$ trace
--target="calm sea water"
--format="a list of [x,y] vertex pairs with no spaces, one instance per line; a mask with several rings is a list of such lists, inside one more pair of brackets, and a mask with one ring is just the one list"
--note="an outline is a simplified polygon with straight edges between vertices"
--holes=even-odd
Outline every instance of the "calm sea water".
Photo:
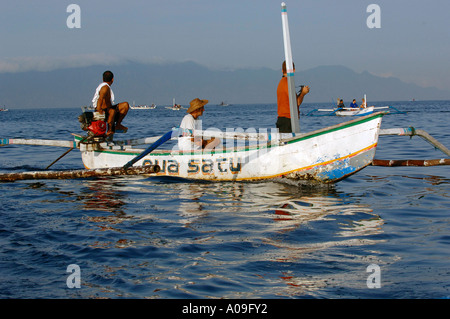
[[[0,298],[148,298],[152,299],[241,298],[293,299],[312,298],[450,298],[450,166],[433,167],[369,167],[334,185],[318,187],[270,182],[206,183],[162,178],[126,177],[67,180],[41,180],[0,183]],[[77,119],[80,109],[47,109],[13,110],[0,113],[0,137],[59,139],[71,140],[71,133],[81,133]],[[382,128],[414,126],[425,130],[450,148],[449,112],[450,101],[419,102],[375,103],[376,106],[390,105],[409,113],[388,115],[383,118]],[[269,128],[275,125],[276,105],[232,105],[227,107],[207,106],[203,119],[203,127]],[[42,170],[66,150],[60,148],[37,146],[5,146],[0,148],[0,173]],[[130,128],[127,138],[159,135],[178,125],[184,113],[159,107],[154,110],[131,110],[124,123]],[[426,159],[445,158],[444,154],[418,137],[382,136],[379,141],[376,159]],[[336,117],[302,117],[300,121],[301,131],[313,130],[347,120]],[[54,165],[53,170],[83,168],[79,152],[74,150]],[[72,273],[67,271],[68,265],[79,265],[81,288],[69,288],[67,282]],[[381,288],[368,288],[368,277],[377,274]],[[303,104],[303,114],[317,107],[331,107],[327,105]],[[379,271],[372,272],[368,266],[378,265]]]

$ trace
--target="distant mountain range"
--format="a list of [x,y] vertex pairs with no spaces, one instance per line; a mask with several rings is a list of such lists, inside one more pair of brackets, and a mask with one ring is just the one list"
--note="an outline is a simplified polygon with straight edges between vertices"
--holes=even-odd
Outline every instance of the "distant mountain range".
[[[102,80],[102,73],[109,68],[115,75],[113,88],[117,102],[127,101],[131,104],[145,104],[170,105],[174,97],[179,104],[186,105],[194,98],[208,99],[211,104],[218,104],[223,101],[233,104],[276,103],[276,90],[282,71],[267,68],[226,70],[213,70],[193,62],[162,64],[146,64],[128,61],[118,65],[110,66],[98,65],[86,67],[62,69],[44,72],[36,71],[17,73],[0,73],[0,104],[9,108],[76,107],[90,104],[95,89]],[[367,72],[357,73],[347,67],[339,66],[321,66],[304,71],[297,71],[295,78],[296,86],[305,84],[310,86],[310,92],[304,101],[329,103],[341,97],[347,103],[354,98],[359,101],[366,93],[369,101],[424,100],[441,100],[450,99],[450,92],[434,88],[424,88],[414,84],[409,84],[392,77],[388,78],[375,76]]]

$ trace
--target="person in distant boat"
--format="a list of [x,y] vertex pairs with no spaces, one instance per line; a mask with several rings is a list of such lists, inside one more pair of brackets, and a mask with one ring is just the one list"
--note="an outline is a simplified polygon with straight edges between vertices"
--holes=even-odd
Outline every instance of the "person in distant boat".
[[[286,64],[285,60],[282,65],[282,77],[278,85],[277,90],[277,102],[278,110],[277,112],[278,116],[276,126],[279,130],[280,133],[292,133],[291,120],[290,114],[289,93],[288,86]],[[299,113],[299,107],[302,103],[305,95],[309,93],[309,86],[302,86],[300,92],[296,95],[297,101],[297,107]],[[295,71],[295,64],[293,64],[294,73]]]
[[343,100],[344,99],[340,99],[339,104],[336,106],[339,108],[345,108],[345,106]]
[[116,132],[120,130],[125,132],[129,129],[121,124],[127,113],[129,109],[129,103],[125,102],[114,104],[114,94],[111,88],[111,86],[114,81],[114,74],[110,71],[105,71],[103,74],[103,82],[98,86],[96,90],[92,101],[92,105],[99,114],[105,114],[105,119],[108,125],[106,137],[111,137]]
[[200,137],[195,137],[194,133],[195,129],[198,129],[198,118],[202,115],[204,111],[204,107],[208,102],[208,100],[202,100],[197,98],[190,101],[190,106],[187,110],[188,114],[184,116],[180,125],[181,136],[178,139],[178,146],[179,150],[188,151],[206,149],[213,149],[220,143],[220,139],[213,138],[209,140],[205,140]]
[[358,106],[356,102],[356,99],[353,99],[352,103],[350,105],[351,108],[358,108]]
[[366,108],[366,102],[364,98],[362,98],[362,103],[360,107],[361,108]]

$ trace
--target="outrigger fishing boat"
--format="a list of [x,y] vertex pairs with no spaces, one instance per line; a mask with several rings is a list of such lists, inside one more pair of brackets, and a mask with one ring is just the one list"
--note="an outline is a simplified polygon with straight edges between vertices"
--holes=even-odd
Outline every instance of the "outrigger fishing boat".
[[[384,106],[380,107],[370,106],[365,108],[351,108],[343,107],[345,108],[322,109],[315,109],[304,115],[307,116],[363,116],[371,114],[375,112],[379,112],[379,110],[385,110],[383,114],[406,114],[406,112],[399,110],[391,106]],[[318,114],[317,112],[327,112],[322,114]]]
[[144,110],[155,109],[157,105],[153,104],[149,106],[147,105],[142,105],[134,106],[136,105],[130,106],[131,109],[138,110]]
[[[326,109],[318,108],[320,109],[315,109],[307,113],[306,116],[365,116],[381,110],[386,114],[405,114],[406,112],[401,111],[391,106],[383,106],[379,107],[371,106],[367,106],[365,107],[338,107],[330,109]],[[327,112],[323,114],[317,114],[317,112]],[[364,101],[367,101],[365,94],[364,96]]]
[[[247,143],[241,146],[237,143],[232,142],[232,146],[220,148],[210,151],[181,151],[174,148],[167,150],[156,150],[134,162],[137,166],[148,165],[157,165],[161,168],[157,175],[172,176],[200,180],[231,181],[256,180],[280,178],[316,180],[322,182],[335,182],[355,173],[370,164],[374,156],[379,134],[379,130],[383,113],[379,113],[366,117],[304,134],[241,133],[208,131],[194,132],[197,136],[222,138],[222,140],[241,141],[255,141],[254,145]],[[143,153],[146,149],[133,149],[132,145],[154,141],[157,137],[140,140],[119,142],[109,148],[106,143],[83,143],[83,136],[75,135],[76,147],[80,149],[83,163],[87,169],[116,167],[122,167]],[[164,140],[179,137],[178,130],[174,128]]]
[[167,106],[166,109],[168,109],[178,111],[182,109],[186,109],[186,108],[181,106],[180,104],[176,104],[175,102],[175,98],[173,98],[172,106]]
[[[380,135],[401,135],[408,136],[419,135],[450,156],[450,151],[425,132],[411,128],[380,129],[382,118],[386,112],[378,112],[349,121],[307,133],[300,133],[298,115],[296,110],[294,74],[287,21],[286,5],[282,2],[282,18],[291,114],[292,133],[279,133],[274,129],[269,132],[251,132],[229,131],[225,132],[209,131],[195,131],[194,136],[219,138],[227,142],[213,150],[181,151],[174,147],[164,150],[159,148],[164,142],[180,137],[179,130],[175,128],[160,136],[130,140],[107,142],[103,136],[96,136],[89,128],[94,116],[84,109],[83,115],[79,117],[83,130],[87,131],[87,136],[74,134],[74,141],[37,140],[33,139],[0,139],[0,145],[12,144],[47,145],[67,147],[67,151],[47,167],[48,168],[70,151],[76,148],[81,151],[81,158],[86,170],[0,174],[0,180],[7,181],[26,179],[59,178],[73,178],[112,175],[143,174],[212,181],[297,180],[315,181],[322,183],[331,183],[339,181],[359,171],[369,165],[395,166],[400,165],[426,166],[431,165],[450,165],[450,159],[408,162],[375,160],[374,157]],[[148,148],[133,148],[149,144]]]

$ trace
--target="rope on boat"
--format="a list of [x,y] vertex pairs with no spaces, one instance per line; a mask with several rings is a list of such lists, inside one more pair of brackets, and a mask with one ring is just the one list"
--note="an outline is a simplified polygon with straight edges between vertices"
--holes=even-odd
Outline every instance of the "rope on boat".
[[39,171],[33,172],[11,173],[0,174],[0,181],[9,182],[20,180],[45,179],[69,179],[82,178],[97,177],[108,176],[131,175],[151,174],[160,172],[160,167],[157,165],[146,165],[142,166],[130,167],[126,169],[121,167],[80,170],[58,171]]

